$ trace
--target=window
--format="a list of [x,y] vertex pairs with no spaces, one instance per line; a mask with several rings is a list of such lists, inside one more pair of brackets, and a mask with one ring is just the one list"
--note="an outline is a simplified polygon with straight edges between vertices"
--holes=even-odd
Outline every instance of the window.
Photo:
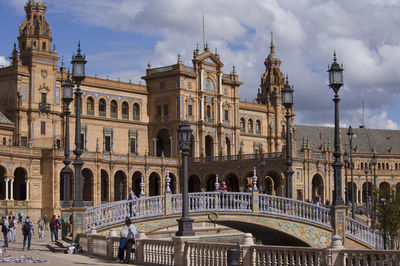
[[113,118],[118,118],[118,106],[116,101],[114,100],[111,101],[110,110],[110,116]]
[[157,105],[156,108],[156,116],[159,117],[163,114],[162,113],[161,105]]
[[87,115],[89,115],[93,116],[94,114],[94,101],[92,97],[89,97],[87,100]]
[[46,105],[47,100],[47,96],[46,93],[41,93],[41,101],[42,105]]
[[60,139],[57,139],[56,142],[58,149],[60,149],[61,143]]
[[227,88],[224,88],[224,95],[228,95],[228,93],[229,93]]
[[253,121],[254,120],[250,119],[248,121],[248,133],[253,133]]
[[228,110],[224,110],[224,119],[225,121],[229,121],[229,111]]
[[133,120],[140,120],[140,107],[138,103],[134,103],[133,108]]
[[106,101],[104,99],[100,99],[99,102],[99,116],[106,117]]
[[81,150],[84,150],[85,144],[84,146],[85,142],[85,134],[81,133],[81,139],[80,146]]
[[122,119],[129,119],[129,104],[127,102],[123,102],[122,105]]
[[105,152],[110,152],[111,150],[111,137],[109,136],[105,136],[105,144],[104,146]]
[[46,42],[43,42],[42,45],[42,50],[46,50]]
[[164,89],[165,87],[165,82],[160,82],[160,89]]
[[207,105],[207,109],[206,112],[207,118],[211,118],[211,106],[209,105]]
[[261,134],[261,124],[260,120],[257,120],[256,123],[256,134]]
[[188,116],[190,116],[190,118],[193,114],[193,107],[190,103],[190,105],[188,105]]
[[191,89],[192,89],[192,82],[188,82],[188,88]]
[[27,141],[27,137],[21,137],[21,146],[22,146],[26,147],[28,143]]
[[4,136],[2,141],[3,145],[4,145],[8,144],[6,142],[6,138]]
[[41,134],[44,135],[46,134],[46,122],[42,121],[41,124]]
[[132,153],[136,153],[136,139],[134,138],[130,138],[130,152]]
[[241,118],[240,121],[240,132],[244,133],[245,131],[245,122],[244,118]]
[[176,88],[180,88],[180,81],[178,79],[176,82]]
[[169,106],[168,105],[164,105],[164,116],[168,116],[169,114]]

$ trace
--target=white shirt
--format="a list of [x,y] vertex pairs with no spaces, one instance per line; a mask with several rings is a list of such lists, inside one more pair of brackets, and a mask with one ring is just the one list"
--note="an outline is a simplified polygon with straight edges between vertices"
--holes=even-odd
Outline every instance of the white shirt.
[[132,223],[128,228],[129,230],[127,238],[130,239],[135,239],[136,237],[136,228]]

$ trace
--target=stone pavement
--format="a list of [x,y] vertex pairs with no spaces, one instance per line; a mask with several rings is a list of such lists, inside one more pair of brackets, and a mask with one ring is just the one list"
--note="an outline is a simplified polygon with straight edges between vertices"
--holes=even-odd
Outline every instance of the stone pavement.
[[[23,237],[21,229],[21,225],[19,224],[17,231],[16,243],[9,243],[9,247],[6,250],[6,255],[17,256],[26,256],[33,257],[37,258],[41,260],[45,260],[49,263],[46,265],[55,265],[59,266],[76,265],[122,265],[114,262],[116,260],[108,260],[103,258],[97,257],[91,257],[83,253],[79,254],[72,254],[56,253],[52,252],[48,249],[47,244],[51,242],[50,237],[50,231],[45,231],[44,235],[44,239],[39,239],[36,231],[32,237],[31,250],[27,251],[25,246],[25,251],[22,250],[23,242]],[[3,235],[1,233],[0,238],[0,248],[4,245]],[[1,263],[1,265],[15,265],[10,263]],[[37,228],[37,224],[35,224],[35,229]],[[59,235],[62,233],[59,231]]]

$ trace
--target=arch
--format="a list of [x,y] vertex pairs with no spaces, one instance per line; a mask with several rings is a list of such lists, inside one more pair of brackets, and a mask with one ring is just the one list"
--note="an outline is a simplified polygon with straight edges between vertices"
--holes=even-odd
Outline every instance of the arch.
[[252,134],[253,132],[253,121],[250,117],[250,119],[248,119],[248,133]]
[[6,139],[6,137],[3,137],[2,142],[3,145],[6,145],[7,144]]
[[400,182],[398,183],[397,183],[395,187],[396,189],[396,193],[399,193],[400,191]]
[[140,105],[138,103],[134,103],[133,106],[133,120],[137,120],[140,121]]
[[242,116],[240,119],[240,132],[244,133],[245,131],[245,120]]
[[124,101],[122,104],[122,119],[124,119],[128,120],[129,118],[129,106],[128,102]]
[[225,138],[226,148],[226,154],[227,156],[231,156],[231,143],[230,138],[226,136]]
[[324,195],[324,185],[322,176],[319,174],[315,174],[312,179],[312,189],[311,194],[312,192],[311,198],[312,196],[311,200],[314,202],[318,202],[323,203],[325,202]]
[[388,183],[384,181],[385,182],[381,182],[379,185],[379,189],[382,191],[390,191],[390,187],[389,183]]
[[89,97],[87,98],[87,102],[86,111],[87,115],[89,115],[93,116],[94,114],[94,101],[93,97]]
[[389,163],[386,163],[386,170],[390,170]]
[[201,192],[201,185],[200,178],[196,175],[192,175],[189,177],[188,184],[188,189],[189,193],[192,192]]
[[169,173],[170,179],[170,188],[173,194],[176,194],[177,192],[177,180],[174,174],[173,173]]
[[112,100],[110,104],[110,117],[114,118],[118,118],[118,104],[116,100]]
[[274,170],[272,170],[267,172],[267,174],[264,178],[264,180],[265,184],[263,184],[264,188],[263,189],[265,192],[267,194],[279,196],[283,196],[284,194],[284,185],[283,180],[280,174]]
[[[216,190],[215,186],[216,178],[216,174],[209,174],[206,179],[207,181],[206,186],[206,190],[209,191],[214,191]],[[219,182],[220,184],[220,179]]]
[[124,172],[121,170],[120,170],[116,172],[114,176],[114,199],[115,201],[127,199],[126,192],[127,178],[125,172]]
[[83,189],[82,187],[83,195],[83,201],[93,201],[93,182],[94,180],[92,171],[88,168],[84,168],[82,171],[83,183]]
[[13,191],[13,194],[14,200],[26,200],[26,189],[27,173],[25,169],[21,167],[19,167],[15,169],[14,174]]
[[136,171],[132,176],[132,189],[135,195],[138,196],[140,195],[141,189],[140,185],[141,183],[141,178],[143,175],[140,171]]
[[213,148],[214,144],[214,141],[212,136],[208,135],[205,138],[205,155],[208,156],[213,156],[214,152]]
[[7,169],[2,166],[0,166],[0,200],[5,200],[6,196],[6,183]]
[[109,202],[109,192],[108,190],[110,182],[109,176],[106,170],[102,169],[101,170],[101,201],[104,202]]
[[229,173],[224,179],[228,188],[228,191],[233,192],[239,192],[239,180],[236,174],[232,173]]
[[149,176],[149,196],[155,196],[160,195],[160,177],[158,173],[154,172]]
[[[362,202],[367,202],[367,198],[369,202],[371,200],[372,192],[372,183],[370,182],[364,182],[362,186]],[[367,188],[367,183],[368,185],[368,191]]]
[[99,99],[98,112],[99,110],[99,116],[106,117],[106,100],[104,98],[100,98],[102,99]]
[[160,158],[163,154],[166,157],[171,157],[171,137],[170,133],[168,129],[162,129],[158,132],[157,137],[156,156]]
[[261,134],[261,122],[258,118],[256,121],[256,134]]

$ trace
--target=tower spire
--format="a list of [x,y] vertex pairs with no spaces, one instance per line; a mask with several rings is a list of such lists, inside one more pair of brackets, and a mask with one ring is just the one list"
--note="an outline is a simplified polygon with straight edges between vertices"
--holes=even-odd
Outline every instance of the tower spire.
[[273,37],[273,33],[271,30],[271,40],[270,49],[270,53],[274,53],[275,52],[274,49]]

